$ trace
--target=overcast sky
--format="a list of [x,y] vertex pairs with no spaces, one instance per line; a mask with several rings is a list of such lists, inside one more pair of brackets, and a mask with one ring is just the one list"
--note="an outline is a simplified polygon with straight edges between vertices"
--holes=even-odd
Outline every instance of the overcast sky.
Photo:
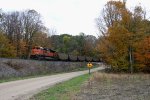
[[[95,20],[93,20],[99,16],[102,9],[108,0],[0,0],[0,9],[1,7],[3,11],[20,11],[28,9],[33,9],[40,13],[42,16],[43,21],[46,27],[50,28],[54,28],[56,29],[58,34],[69,33],[67,34],[77,35],[81,32],[85,33],[87,35],[94,35],[96,36],[98,32],[96,27]],[[150,12],[150,6],[149,8],[150,2],[149,0],[127,0],[127,5],[129,9],[133,9],[134,6],[139,4],[147,10],[147,12]]]

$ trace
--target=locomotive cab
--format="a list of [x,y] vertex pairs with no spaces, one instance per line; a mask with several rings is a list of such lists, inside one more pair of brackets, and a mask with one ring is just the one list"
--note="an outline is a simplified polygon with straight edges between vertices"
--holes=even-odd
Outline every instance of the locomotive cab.
[[31,53],[31,54],[30,58],[34,58],[32,59],[37,58],[38,58],[38,59],[42,57],[43,55],[43,47],[37,46],[36,46],[32,48]]

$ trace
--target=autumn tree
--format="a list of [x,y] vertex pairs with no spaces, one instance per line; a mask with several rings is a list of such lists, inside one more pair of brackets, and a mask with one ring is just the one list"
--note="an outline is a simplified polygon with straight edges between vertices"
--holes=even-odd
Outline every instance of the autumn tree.
[[142,40],[138,43],[138,47],[136,52],[134,53],[136,65],[137,67],[138,65],[137,69],[138,67],[138,70],[148,72],[150,72],[150,36],[148,36]]
[[47,48],[52,48],[52,44],[51,35],[47,33],[49,33],[49,30],[45,27],[43,27],[42,30],[36,33],[33,38],[33,46],[41,46]]
[[97,25],[99,30],[103,35],[101,40],[99,44],[98,43],[98,47],[104,59],[104,61],[111,65],[113,69],[119,71],[121,70],[128,71],[129,68],[131,72],[133,71],[133,67],[135,67],[134,59],[133,53],[136,52],[137,48],[137,45],[135,45],[136,43],[141,41],[145,36],[145,27],[146,25],[144,21],[145,19],[145,13],[141,7],[139,6],[135,7],[135,10],[132,12],[127,9],[125,5],[126,4],[125,2],[117,1],[109,1],[105,6],[104,10],[103,8],[102,16],[97,19]]
[[0,57],[15,57],[16,56],[15,53],[15,49],[9,41],[9,40],[4,34],[0,32]]
[[149,30],[150,26],[150,21],[146,20],[144,20],[145,25],[146,24],[144,29],[145,35],[144,33],[144,38],[143,38],[138,42],[135,43],[136,48],[137,47],[134,53],[135,61],[136,65],[135,65],[137,68],[137,70],[148,72],[150,72],[150,62],[149,64],[150,58],[150,28]]
[[19,57],[21,54],[21,46],[22,46],[21,42],[23,42],[22,39],[23,33],[23,29],[22,25],[23,25],[22,21],[22,17],[20,13],[16,11],[17,12],[4,13],[4,12],[2,13],[1,24],[1,30],[5,33],[12,44],[14,47],[15,45],[16,51],[16,55]]

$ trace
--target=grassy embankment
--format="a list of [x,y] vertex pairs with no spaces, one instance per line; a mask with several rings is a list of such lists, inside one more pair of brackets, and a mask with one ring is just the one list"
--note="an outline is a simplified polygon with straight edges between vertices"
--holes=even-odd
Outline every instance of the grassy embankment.
[[65,82],[61,83],[58,84],[53,87],[50,88],[41,92],[42,93],[37,94],[30,99],[33,100],[70,100],[74,97],[77,92],[79,92],[80,88],[83,83],[89,79],[89,75],[87,74],[85,75],[84,75],[77,77]]
[[[0,79],[0,83],[8,82],[13,81],[26,79],[33,78],[41,77],[51,75],[62,74],[60,73],[64,74],[62,73],[68,73],[66,72],[52,72],[48,73],[44,73],[31,75],[27,76],[17,77],[12,77]],[[88,70],[87,66],[82,66],[82,67],[74,69],[70,71],[67,72],[70,72],[81,71]],[[96,65],[94,66],[92,67],[95,68],[98,66]]]
[[[43,77],[43,76],[54,75],[62,73],[63,74],[64,73],[68,73],[66,72],[61,72],[57,73],[59,72],[56,72],[52,73],[46,73],[33,75],[32,76],[30,75],[31,76],[17,77],[12,77],[4,79],[0,79],[0,83],[2,83],[12,81],[20,80],[32,78]],[[69,72],[73,72],[78,71],[88,70],[86,66],[83,67],[79,68],[78,68],[71,71],[67,71]],[[97,66],[92,67],[94,68]]]

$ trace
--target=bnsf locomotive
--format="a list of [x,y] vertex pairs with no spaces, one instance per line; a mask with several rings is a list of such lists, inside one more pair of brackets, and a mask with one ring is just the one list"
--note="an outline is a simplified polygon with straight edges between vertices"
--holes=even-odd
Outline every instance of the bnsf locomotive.
[[32,59],[47,60],[52,60],[67,61],[85,61],[90,62],[88,61],[98,62],[101,60],[97,58],[88,57],[84,56],[76,56],[68,54],[60,53],[57,52],[51,49],[41,47],[37,46],[32,48],[30,59],[31,58]]

